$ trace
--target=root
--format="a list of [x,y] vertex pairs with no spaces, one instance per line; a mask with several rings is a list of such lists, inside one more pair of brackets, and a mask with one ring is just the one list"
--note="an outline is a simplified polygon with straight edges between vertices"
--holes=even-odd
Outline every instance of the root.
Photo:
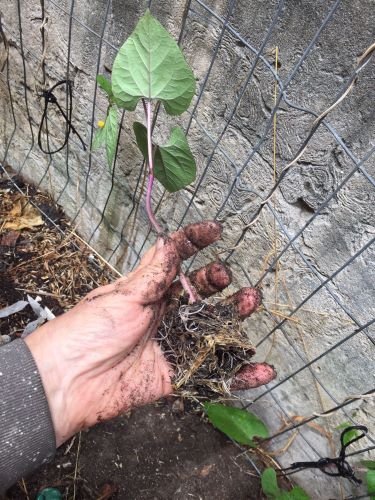
[[230,396],[230,381],[243,366],[249,363],[250,358],[255,354],[255,349],[241,327],[241,323],[232,305],[218,305],[214,306],[204,301],[189,305],[184,303],[184,299],[180,297],[178,307],[167,313],[158,331],[158,339],[163,350],[166,358],[172,366],[175,372],[173,383],[175,393],[186,397],[213,396]]

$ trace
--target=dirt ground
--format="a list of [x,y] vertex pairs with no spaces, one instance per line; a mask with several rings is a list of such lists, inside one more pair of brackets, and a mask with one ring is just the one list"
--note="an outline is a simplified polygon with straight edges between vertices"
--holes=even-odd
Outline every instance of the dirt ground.
[[[65,498],[73,498],[74,483],[77,499],[124,499],[128,500],[149,499],[200,499],[204,500],[255,499],[262,498],[259,479],[253,475],[255,471],[242,454],[241,450],[231,443],[224,435],[202,420],[197,414],[175,411],[171,402],[165,402],[156,406],[149,406],[137,409],[130,414],[99,425],[81,434],[80,451],[77,461],[78,435],[69,452],[64,454],[70,443],[61,448],[53,462],[40,470],[32,477],[20,482],[9,491],[8,498],[13,500],[26,499],[25,486],[30,499],[34,499],[40,489],[48,486],[58,488]],[[76,481],[73,480],[77,463]]]
[[[202,415],[182,408],[180,400],[170,401],[138,409],[130,414],[99,425],[75,438],[59,450],[54,461],[28,478],[22,480],[9,491],[7,499],[34,499],[43,487],[57,487],[65,499],[172,499],[238,499],[261,498],[260,485],[253,469],[240,450],[223,435],[202,419]],[[70,222],[49,197],[17,178],[17,183],[28,195],[23,197],[8,179],[0,180],[0,309],[20,300],[25,300],[28,293],[34,298],[39,294],[42,307],[46,306],[56,315],[61,314],[92,289],[113,280],[114,276],[72,230]],[[24,310],[0,321],[0,335],[10,335],[11,339],[20,337],[25,326],[37,317],[28,305]],[[40,208],[48,217],[40,213]]]

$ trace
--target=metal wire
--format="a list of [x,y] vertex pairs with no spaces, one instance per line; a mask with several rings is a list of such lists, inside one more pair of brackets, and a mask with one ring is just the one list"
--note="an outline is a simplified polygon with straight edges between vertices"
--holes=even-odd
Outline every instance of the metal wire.
[[[179,202],[184,209],[176,222],[177,229],[187,220],[205,216],[198,202],[217,155],[225,161],[228,177],[224,196],[213,217],[220,220],[238,191],[255,199],[253,212],[246,214],[247,220],[231,248],[226,252],[223,260],[238,267],[242,273],[241,279],[252,285],[261,286],[288,252],[300,260],[306,271],[315,279],[313,289],[293,306],[285,317],[281,320],[265,305],[265,315],[274,325],[259,336],[258,346],[265,344],[278,330],[296,362],[294,369],[275,383],[270,384],[248,403],[242,402],[243,407],[248,407],[256,402],[271,399],[289,424],[281,430],[273,432],[269,440],[274,441],[292,431],[297,431],[309,458],[323,457],[307,433],[309,423],[340,411],[352,424],[359,424],[349,411],[350,405],[374,394],[374,388],[370,385],[364,394],[350,395],[343,400],[327,387],[328,383],[315,369],[317,363],[361,334],[368,341],[369,349],[374,349],[375,341],[369,329],[375,322],[374,318],[358,319],[354,307],[346,305],[334,280],[373,247],[375,238],[370,238],[335,270],[323,277],[304,253],[301,241],[307,230],[324,211],[332,210],[332,205],[344,188],[348,188],[356,176],[364,178],[371,188],[375,188],[375,180],[365,165],[374,158],[375,146],[365,146],[361,152],[354,153],[324,113],[320,115],[290,98],[288,93],[299,72],[336,15],[342,0],[331,1],[319,26],[287,76],[282,80],[265,53],[282,18],[286,5],[285,0],[275,2],[271,21],[264,28],[259,47],[248,37],[240,33],[232,24],[236,14],[237,0],[228,0],[223,17],[214,8],[203,0],[187,0],[184,7],[178,39],[183,44],[186,40],[192,19],[214,26],[216,34],[210,59],[200,84],[193,106],[188,112],[184,125],[187,133],[195,126],[211,146],[193,190],[179,193]],[[313,120],[311,129],[300,142],[294,155],[286,162],[288,167],[308,147],[317,131],[325,130],[351,167],[304,223],[291,234],[279,210],[269,199],[276,187],[271,184],[268,194],[260,193],[248,183],[246,176],[270,135],[275,118],[281,106]],[[136,266],[152,234],[148,228],[142,231],[143,237],[132,242],[128,232],[136,214],[143,219],[143,201],[139,202],[144,171],[144,164],[133,181],[135,187],[119,227],[114,227],[108,212],[115,187],[124,186],[117,153],[123,140],[126,116],[123,112],[114,162],[102,206],[97,207],[97,186],[91,186],[90,181],[94,167],[105,173],[107,166],[99,153],[80,151],[79,141],[71,137],[65,151],[45,158],[45,167],[41,178],[34,183],[41,187],[48,176],[53,177],[55,168],[65,181],[60,191],[54,193],[57,202],[63,202],[66,193],[76,189],[83,198],[72,217],[73,224],[87,207],[96,215],[92,231],[86,239],[89,243],[107,230],[115,235],[116,241],[106,257],[110,262],[125,246],[130,269]],[[109,35],[112,1],[108,0],[103,4],[100,30],[94,29],[86,20],[79,18],[76,0],[71,0],[69,7],[64,8],[54,0],[41,1],[42,19],[58,14],[68,22],[66,57],[61,66],[61,75],[43,59],[43,85],[48,80],[73,80],[71,67],[74,56],[75,27],[96,39],[97,55],[91,75],[94,86],[92,94],[73,89],[80,101],[80,110],[88,117],[89,129],[79,130],[86,137],[91,149],[97,112],[106,112],[97,101],[97,86],[95,78],[101,69],[103,49],[117,51],[119,47],[110,41]],[[6,165],[12,154],[12,145],[20,128],[17,117],[17,110],[22,108],[27,118],[29,133],[27,150],[14,167],[21,175],[37,148],[34,137],[34,128],[40,116],[40,107],[29,87],[30,76],[27,61],[39,62],[45,47],[45,33],[42,31],[42,45],[40,54],[25,45],[23,8],[21,0],[16,0],[18,26],[7,26],[6,16],[0,17],[0,35],[9,36],[22,57],[22,105],[13,90],[18,83],[12,73],[9,59],[1,70],[0,77],[6,82],[7,98],[6,105],[10,111],[13,123],[7,141],[4,145],[0,166],[4,175],[8,175]],[[336,306],[354,325],[352,330],[311,359],[301,350],[289,332],[290,320],[320,293],[327,294]],[[263,124],[263,129],[241,162],[226,150],[224,139],[236,116],[244,96],[255,83],[255,73],[260,68],[268,73],[278,87],[277,99]],[[232,44],[240,43],[250,58],[246,73],[233,102],[228,102],[227,113],[217,132],[211,132],[201,120],[200,111],[205,105],[205,97],[225,40]],[[259,206],[264,210],[265,216],[272,219],[283,242],[253,284],[242,263],[239,249],[251,232],[252,223],[259,214]],[[328,410],[317,409],[297,424],[290,416],[278,389],[305,371],[333,404]],[[371,54],[346,78],[333,102],[340,102],[352,87],[362,69],[367,72]],[[73,178],[71,162],[77,158],[85,166],[78,190]],[[349,453],[348,457],[375,450],[375,440],[369,432],[367,438],[371,445]],[[161,209],[166,198],[165,193],[161,191],[154,195],[153,201],[157,209]],[[59,126],[52,117],[47,125],[55,129]],[[252,458],[247,456],[255,471],[260,472]],[[151,0],[145,0],[144,6],[155,7]],[[270,172],[273,167],[269,161],[263,159]],[[194,257],[189,263],[189,268],[196,262]],[[278,178],[282,183],[286,172]]]

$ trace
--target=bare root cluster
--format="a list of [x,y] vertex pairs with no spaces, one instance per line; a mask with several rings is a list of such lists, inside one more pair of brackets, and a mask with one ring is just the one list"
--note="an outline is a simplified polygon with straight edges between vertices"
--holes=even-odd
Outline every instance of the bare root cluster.
[[214,306],[204,301],[192,305],[188,305],[179,300],[178,308],[167,313],[158,331],[158,339],[166,357],[171,364],[175,371],[174,386],[175,392],[182,396],[230,396],[230,383],[234,376],[244,365],[248,364],[250,358],[255,354],[255,350],[241,326],[241,322],[233,305],[227,305],[219,304]]

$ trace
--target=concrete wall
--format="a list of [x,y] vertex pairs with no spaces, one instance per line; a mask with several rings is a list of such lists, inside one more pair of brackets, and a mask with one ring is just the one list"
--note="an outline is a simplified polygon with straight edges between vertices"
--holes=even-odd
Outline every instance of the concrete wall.
[[[0,158],[6,153],[5,163],[48,190],[78,224],[78,230],[99,252],[124,272],[131,268],[149,230],[142,200],[133,226],[132,202],[142,162],[130,130],[133,119],[143,119],[140,111],[125,116],[113,185],[102,152],[87,154],[73,134],[66,150],[49,158],[40,151],[36,143],[37,130],[44,106],[36,92],[66,77],[69,45],[69,76],[74,82],[74,124],[88,145],[93,124],[105,115],[105,101],[101,92],[94,96],[95,74],[111,67],[117,48],[129,34],[147,5],[145,1],[113,0],[109,6],[99,62],[100,38],[108,4],[104,0],[74,1],[70,43],[69,38],[70,1],[46,2],[46,44],[43,56],[40,2],[20,1],[25,72],[22,63],[17,1],[0,0],[5,33],[9,42],[9,93],[6,67],[0,77]],[[232,248],[273,183],[273,126],[258,151],[246,165],[248,155],[264,135],[274,103],[273,48],[279,46],[279,76],[284,84],[335,4],[331,1],[288,0],[278,15],[278,19],[235,112],[232,112],[257,55],[245,44],[260,48],[277,10],[276,1],[238,0],[228,22],[243,38],[242,42],[229,30],[224,33],[211,70],[209,66],[222,31],[220,22],[196,1],[192,1],[181,44],[198,80],[197,91],[204,89],[189,129],[190,144],[196,158],[199,172],[197,183],[183,192],[164,197],[157,217],[170,230],[193,220],[215,217],[228,196],[219,216],[226,230],[220,249]],[[257,282],[276,248],[280,251],[288,241],[286,234],[293,236],[318,212],[313,222],[284,254],[274,271],[268,273],[262,282],[266,311],[259,312],[246,324],[255,343],[262,339],[277,322],[370,241],[374,234],[374,187],[362,173],[355,173],[323,210],[319,208],[371,148],[375,130],[373,101],[374,61],[369,62],[350,96],[327,118],[343,142],[340,146],[327,128],[321,127],[311,141],[301,161],[289,171],[269,208],[265,209],[229,259],[236,276],[232,289]],[[288,102],[282,102],[277,115],[276,155],[278,172],[292,159],[308,132],[315,116],[330,105],[352,72],[358,56],[373,42],[373,1],[346,1],[338,6],[287,88]],[[259,347],[257,358],[266,358],[276,366],[281,381],[306,361],[315,357],[358,328],[353,319],[363,326],[374,316],[374,252],[371,246],[331,281],[329,290],[322,288],[280,329]],[[312,366],[324,390],[307,369],[252,406],[276,432],[288,414],[291,418],[326,410],[350,395],[360,394],[374,387],[374,345],[362,332]],[[276,458],[283,464],[318,458],[304,438],[324,456],[332,455],[332,448],[322,429],[305,426],[290,447]],[[375,417],[374,403],[367,398],[317,423],[331,433],[338,447],[338,433],[333,427],[351,418],[370,427]],[[152,11],[167,29],[178,38],[185,3],[165,0],[153,4]],[[340,498],[338,482],[306,471],[297,480],[316,498]],[[51,114],[51,142],[61,143],[62,127],[58,117]],[[224,0],[210,0],[207,4],[217,16],[226,17],[228,6]],[[162,112],[156,133],[160,138],[172,121]],[[217,255],[213,249],[194,261],[194,267]],[[370,176],[375,174],[372,157],[362,165]],[[190,118],[189,111],[176,121],[186,126]],[[290,434],[275,443],[275,448],[282,448]],[[187,205],[196,186],[196,197],[186,214]],[[212,157],[213,144],[220,136],[219,148]],[[159,200],[163,190],[155,188],[155,204]],[[348,481],[342,483],[345,492],[351,491]],[[118,244],[121,235],[131,242]],[[228,191],[241,169],[233,191]],[[372,442],[363,440],[360,446],[370,446]],[[43,83],[43,60],[47,79]],[[354,457],[352,464],[367,456]],[[106,204],[104,221],[100,216]],[[153,241],[151,235],[144,248]]]

